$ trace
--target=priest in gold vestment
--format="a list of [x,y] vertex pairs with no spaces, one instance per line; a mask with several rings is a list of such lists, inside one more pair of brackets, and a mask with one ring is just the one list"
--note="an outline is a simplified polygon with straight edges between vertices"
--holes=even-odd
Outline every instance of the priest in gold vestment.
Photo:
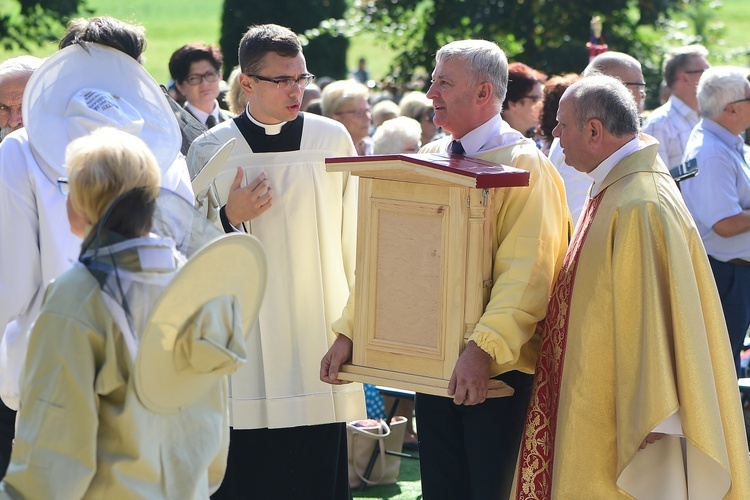
[[559,138],[569,164],[588,174],[595,180],[553,291],[542,335],[542,345],[520,453],[515,498],[608,498],[669,499],[750,498],[750,464],[735,372],[720,302],[700,236],[674,182],[657,154],[659,142],[639,132],[638,111],[630,93],[618,79],[593,75],[571,86],[561,99],[555,136]]

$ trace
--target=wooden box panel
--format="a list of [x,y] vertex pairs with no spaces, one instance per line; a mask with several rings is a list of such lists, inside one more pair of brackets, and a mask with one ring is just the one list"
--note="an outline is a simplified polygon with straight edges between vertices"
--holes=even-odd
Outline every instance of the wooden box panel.
[[452,366],[446,366],[445,359],[457,359],[463,339],[454,332],[463,332],[463,290],[465,286],[464,272],[467,188],[435,186],[360,178],[360,224],[358,228],[358,250],[354,349],[353,364],[436,378],[450,377]]
[[[353,361],[341,368],[340,378],[444,396],[456,362],[487,303],[492,285],[492,260],[494,225],[494,193],[497,188],[528,185],[528,172],[463,157],[430,154],[326,159],[328,171],[347,170],[360,177]],[[489,381],[494,396],[513,394],[513,389],[498,381]]]

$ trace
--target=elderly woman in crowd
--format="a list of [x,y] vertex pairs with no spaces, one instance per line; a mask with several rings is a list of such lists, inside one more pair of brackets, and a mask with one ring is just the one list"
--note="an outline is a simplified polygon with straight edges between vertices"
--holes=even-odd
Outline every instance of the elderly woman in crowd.
[[412,118],[418,121],[422,129],[421,140],[421,144],[426,144],[436,139],[440,136],[438,127],[433,123],[434,111],[432,100],[428,98],[424,92],[413,91],[404,95],[400,101],[401,115]]
[[373,136],[373,154],[400,154],[417,153],[421,145],[421,136],[422,130],[419,122],[409,117],[401,116],[387,121],[377,128]]
[[345,126],[350,135],[359,155],[365,155],[372,154],[372,142],[369,136],[371,121],[371,111],[369,101],[369,89],[364,85],[352,80],[340,80],[327,85],[322,91],[321,102],[323,115],[340,122]]
[[381,126],[384,122],[400,116],[400,107],[392,100],[388,98],[383,98],[373,105],[371,111],[372,127],[376,129]]

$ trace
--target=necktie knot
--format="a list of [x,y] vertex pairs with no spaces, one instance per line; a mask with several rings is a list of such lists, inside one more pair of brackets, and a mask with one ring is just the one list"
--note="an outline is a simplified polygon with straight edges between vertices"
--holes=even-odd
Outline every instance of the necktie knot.
[[460,141],[461,140],[453,140],[450,144],[450,152],[454,154],[464,155],[465,151]]
[[209,115],[206,120],[206,124],[205,122],[206,127],[210,129],[211,128],[217,124],[217,121],[214,115]]

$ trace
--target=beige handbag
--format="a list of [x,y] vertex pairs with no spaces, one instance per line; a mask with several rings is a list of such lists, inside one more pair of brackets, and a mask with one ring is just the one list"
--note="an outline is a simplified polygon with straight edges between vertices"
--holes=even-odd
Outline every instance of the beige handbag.
[[[402,457],[386,454],[386,451],[401,453],[407,420],[404,416],[397,416],[392,418],[390,426],[383,420],[359,420],[347,423],[348,460],[349,482],[351,488],[358,488],[363,482],[368,485],[383,485],[397,483]],[[368,476],[366,472],[374,452],[376,459]]]

